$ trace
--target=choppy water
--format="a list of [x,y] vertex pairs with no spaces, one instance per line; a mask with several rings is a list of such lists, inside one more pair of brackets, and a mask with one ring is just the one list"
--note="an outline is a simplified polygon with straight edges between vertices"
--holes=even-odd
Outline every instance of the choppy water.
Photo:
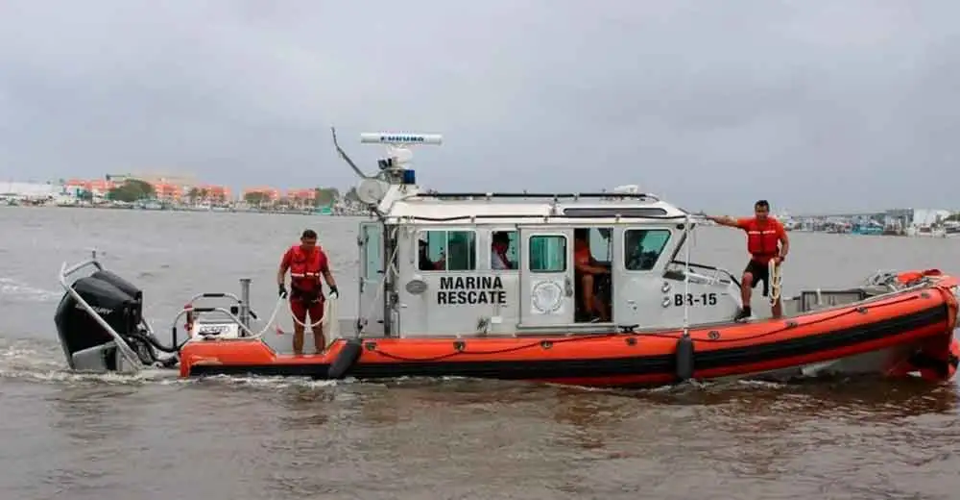
[[[239,214],[0,208],[0,464],[0,499],[103,499],[426,498],[524,499],[755,498],[952,498],[960,482],[958,386],[899,382],[837,382],[792,386],[746,383],[640,391],[608,391],[475,380],[404,380],[388,384],[245,378],[180,381],[172,373],[136,376],[80,376],[66,373],[51,317],[61,294],[55,278],[61,262],[84,260],[88,248],[97,246],[109,267],[145,289],[148,317],[160,333],[192,294],[201,291],[237,291],[237,278],[253,277],[254,304],[264,311],[275,303],[273,277],[280,254],[307,225],[319,230],[342,286],[341,315],[355,314],[356,220],[341,218]],[[786,295],[805,287],[851,285],[878,268],[933,267],[960,273],[960,241],[793,233],[791,259],[784,271]],[[698,236],[693,259],[742,269],[744,237],[732,230],[708,228]],[[268,339],[277,347],[288,348],[289,336]]]

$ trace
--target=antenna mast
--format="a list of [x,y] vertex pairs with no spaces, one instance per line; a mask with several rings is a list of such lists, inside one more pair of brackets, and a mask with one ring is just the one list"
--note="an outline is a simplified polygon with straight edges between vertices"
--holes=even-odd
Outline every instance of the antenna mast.
[[391,184],[416,184],[415,172],[408,168],[414,152],[410,147],[414,145],[442,145],[442,136],[438,134],[427,134],[393,133],[386,132],[382,133],[361,133],[361,144],[382,144],[386,146],[388,156],[377,161],[383,178]]

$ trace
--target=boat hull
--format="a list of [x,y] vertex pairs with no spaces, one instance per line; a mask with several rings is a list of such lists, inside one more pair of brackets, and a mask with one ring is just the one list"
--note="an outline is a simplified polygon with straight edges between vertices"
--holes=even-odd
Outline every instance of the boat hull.
[[887,376],[907,376],[914,372],[929,380],[949,380],[955,375],[960,351],[953,333],[957,319],[957,300],[951,287],[935,286],[894,294],[877,301],[827,309],[783,319],[715,325],[689,330],[690,349],[678,349],[684,334],[677,330],[623,333],[469,338],[386,338],[336,339],[323,354],[298,356],[279,354],[259,339],[193,339],[182,346],[179,371],[183,377],[225,374],[238,375],[306,376],[321,379],[386,379],[404,377],[461,377],[537,381],[597,387],[658,386],[691,378],[703,380],[758,376],[815,376],[822,373],[874,373]]

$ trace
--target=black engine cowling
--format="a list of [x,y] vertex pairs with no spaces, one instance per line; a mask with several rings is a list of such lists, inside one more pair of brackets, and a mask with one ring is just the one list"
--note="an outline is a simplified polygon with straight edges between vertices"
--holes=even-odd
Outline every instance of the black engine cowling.
[[[155,353],[150,345],[145,342],[141,327],[143,291],[113,273],[102,269],[89,276],[79,279],[72,285],[73,290],[117,332],[138,355],[143,363],[149,363],[156,359]],[[65,293],[58,306],[55,316],[55,324],[70,367],[76,369],[74,353],[113,342],[113,338],[70,293]],[[104,369],[115,370],[115,347],[104,351]]]

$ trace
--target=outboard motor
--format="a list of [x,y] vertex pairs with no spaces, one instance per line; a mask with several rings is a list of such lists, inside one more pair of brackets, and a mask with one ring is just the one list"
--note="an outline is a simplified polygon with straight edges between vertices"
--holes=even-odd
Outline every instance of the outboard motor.
[[148,341],[149,335],[142,326],[142,291],[110,271],[100,270],[87,277],[78,279],[71,287],[94,311],[89,311],[68,292],[62,298],[55,314],[55,322],[68,364],[72,370],[93,371],[126,371],[124,364],[130,363],[119,350],[113,336],[91,314],[98,314],[137,355],[142,364],[147,365],[157,361],[156,353]]

